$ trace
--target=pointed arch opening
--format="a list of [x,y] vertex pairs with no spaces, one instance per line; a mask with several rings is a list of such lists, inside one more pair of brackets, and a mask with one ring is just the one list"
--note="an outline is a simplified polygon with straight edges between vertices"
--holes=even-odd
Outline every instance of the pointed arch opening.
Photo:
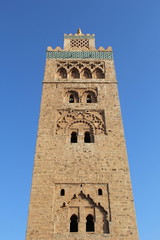
[[71,134],[71,143],[77,143],[77,132],[73,131]]
[[78,232],[78,219],[77,215],[73,214],[70,219],[70,232]]
[[72,68],[74,69],[71,69],[71,78],[80,78],[80,76],[79,72],[76,68]]
[[62,69],[61,67],[58,71],[58,77],[62,79],[65,78],[67,78],[67,73],[66,69],[62,67]]
[[86,218],[86,232],[94,232],[95,231],[94,224],[94,218],[90,213]]

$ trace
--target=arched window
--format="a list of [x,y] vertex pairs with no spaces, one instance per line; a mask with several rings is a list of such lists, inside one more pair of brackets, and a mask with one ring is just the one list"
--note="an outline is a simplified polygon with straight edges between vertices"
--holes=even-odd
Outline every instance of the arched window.
[[71,143],[77,143],[77,132],[72,132],[71,135]]
[[104,75],[101,69],[100,70],[99,68],[95,70],[95,77],[98,78],[104,78]]
[[80,78],[80,76],[79,71],[75,68],[74,67],[71,71],[71,78]]
[[73,214],[70,219],[70,232],[78,232],[78,219],[77,215]]
[[60,68],[58,71],[58,76],[61,78],[67,78],[67,73],[65,69],[64,68]]
[[84,69],[83,73],[83,77],[86,78],[92,78],[92,75],[89,69]]
[[66,195],[65,194],[65,190],[63,189],[61,189],[60,194],[62,196]]
[[91,137],[91,133],[87,131],[86,133],[85,131],[84,138],[84,143],[93,143],[94,141],[94,139],[92,135]]
[[67,96],[69,103],[78,103],[79,101],[79,99],[78,92],[74,91],[69,91],[68,93],[67,91]]
[[91,139],[90,132],[85,132],[84,139],[85,144],[86,143],[90,143],[91,141]]
[[97,96],[95,95],[97,95],[94,91],[90,90],[86,90],[88,91],[84,91],[82,95],[82,102],[85,103],[97,103]]
[[70,94],[69,99],[69,103],[74,103],[74,99],[75,101],[74,96],[73,94],[72,94]]
[[103,193],[102,189],[98,189],[98,195],[103,195]]
[[94,219],[92,215],[90,213],[86,218],[86,232],[94,232]]
[[92,103],[92,98],[90,94],[88,94],[86,100],[87,103]]

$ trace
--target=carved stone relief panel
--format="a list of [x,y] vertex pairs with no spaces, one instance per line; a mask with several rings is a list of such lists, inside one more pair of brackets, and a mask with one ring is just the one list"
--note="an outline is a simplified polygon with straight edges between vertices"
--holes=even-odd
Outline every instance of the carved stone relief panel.
[[58,114],[56,128],[56,134],[62,135],[71,133],[70,132],[70,129],[74,128],[78,128],[78,124],[80,130],[80,126],[85,126],[85,128],[87,128],[95,135],[102,134],[106,134],[105,122],[104,117],[104,112],[100,110],[91,111],[83,110],[73,110],[70,109],[66,110],[58,110]]
[[[76,217],[77,227],[77,232],[82,233],[86,232],[87,221],[87,217],[93,217],[93,225],[95,225],[93,231],[99,234],[105,233],[105,234],[109,233],[109,224],[111,220],[110,198],[109,197],[109,188],[108,184],[100,184],[88,183],[90,184],[82,183],[72,183],[56,183],[55,186],[54,199],[53,204],[54,202],[54,213],[53,211],[54,225],[55,233],[61,233],[72,232],[70,226],[71,228],[71,221],[72,217]],[[98,195],[98,190],[101,189],[103,193],[102,195]],[[64,189],[66,194],[61,195],[61,190]]]

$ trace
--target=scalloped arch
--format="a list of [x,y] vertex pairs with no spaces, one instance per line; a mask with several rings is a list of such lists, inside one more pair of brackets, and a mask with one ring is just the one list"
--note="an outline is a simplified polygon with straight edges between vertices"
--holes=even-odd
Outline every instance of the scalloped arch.
[[95,68],[93,73],[95,78],[104,78],[104,74],[101,68],[97,67],[98,68]]
[[89,125],[93,132],[93,134],[105,134],[105,125],[103,120],[103,116],[98,112],[95,114],[88,111],[88,112],[81,111],[83,112],[76,111],[72,111],[74,112],[69,112],[64,115],[58,119],[57,124],[56,133],[65,134],[67,131],[68,133],[68,128],[75,123],[84,123]]
[[60,67],[57,71],[57,76],[61,78],[67,78],[67,71],[65,67]]
[[95,128],[94,124],[93,124],[90,122],[86,120],[79,120],[81,119],[77,120],[76,119],[66,125],[65,132],[68,133],[68,131],[71,127],[73,125],[78,123],[82,123],[83,125],[83,123],[88,125],[90,129],[92,134],[95,134],[96,130],[95,132]]
[[90,69],[88,67],[84,67],[82,70],[82,77],[85,78],[92,78],[92,74]]
[[72,67],[74,68],[71,68],[70,73],[70,77],[73,78],[80,78],[80,74],[78,69],[76,67]]

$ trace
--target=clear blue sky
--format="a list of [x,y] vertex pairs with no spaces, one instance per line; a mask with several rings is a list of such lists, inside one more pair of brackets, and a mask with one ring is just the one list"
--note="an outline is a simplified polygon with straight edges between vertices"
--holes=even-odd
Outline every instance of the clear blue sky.
[[96,47],[113,46],[117,77],[119,84],[119,91],[129,159],[137,218],[140,240],[160,240],[160,163],[160,36],[160,0],[150,0],[98,0],[65,1],[43,0],[6,0],[1,2],[0,13],[0,74],[1,78],[0,87],[0,111],[1,115],[0,122],[0,158],[1,162],[0,187],[1,192],[0,205],[0,240],[20,240],[25,239],[31,181],[39,112],[43,76],[45,60],[45,51],[48,45],[54,47],[59,46],[63,47],[63,33],[75,33],[80,26],[84,33],[96,34]]

